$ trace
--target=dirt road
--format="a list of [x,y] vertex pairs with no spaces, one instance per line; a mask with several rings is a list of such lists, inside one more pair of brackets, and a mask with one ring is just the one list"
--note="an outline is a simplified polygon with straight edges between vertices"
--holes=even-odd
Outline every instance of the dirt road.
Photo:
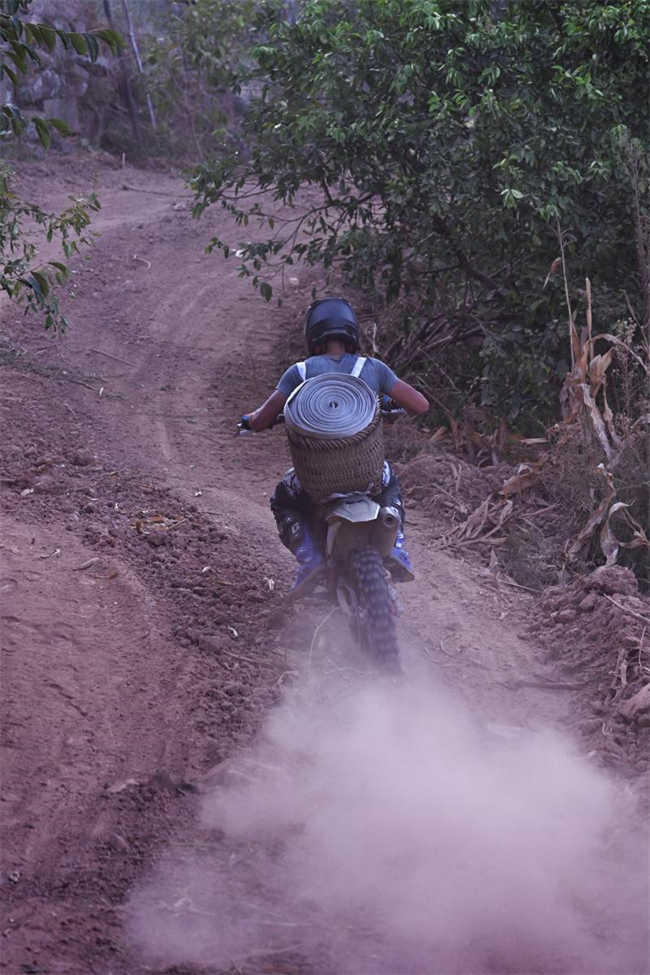
[[[0,377],[3,441],[0,589],[2,595],[3,831],[0,890],[6,909],[1,931],[0,972],[110,973],[218,971],[205,958],[176,952],[152,961],[124,924],[132,889],[144,883],[175,838],[187,835],[197,813],[197,792],[215,767],[248,746],[312,646],[318,616],[292,615],[283,608],[292,562],[277,542],[267,497],[289,462],[281,431],[248,439],[234,437],[235,419],[271,390],[297,332],[314,278],[299,272],[279,307],[264,303],[231,264],[203,251],[217,230],[237,245],[240,232],[216,211],[197,224],[191,217],[189,192],[178,177],[71,159],[33,166],[27,187],[55,202],[95,186],[102,202],[94,248],[75,262],[66,308],[72,324],[63,341],[53,341],[4,305],[4,364]],[[456,689],[484,720],[502,727],[530,728],[585,717],[581,694],[524,635],[532,598],[435,549],[425,513],[412,504],[409,542],[419,582],[403,593],[407,669]],[[261,961],[259,971],[320,971],[317,962],[292,959],[276,969]]]

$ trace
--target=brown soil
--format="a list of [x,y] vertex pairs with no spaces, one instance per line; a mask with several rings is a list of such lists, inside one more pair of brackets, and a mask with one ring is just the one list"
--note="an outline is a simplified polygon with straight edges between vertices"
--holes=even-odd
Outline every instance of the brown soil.
[[[72,326],[60,342],[4,303],[0,380],[2,431],[0,576],[3,725],[1,896],[5,912],[0,929],[0,972],[121,973],[195,971],[144,964],[123,934],[123,907],[132,889],[194,817],[197,790],[208,772],[252,740],[314,633],[284,602],[293,562],[277,541],[267,497],[289,462],[281,431],[241,439],[233,435],[238,414],[259,404],[277,377],[285,337],[295,329],[314,283],[300,272],[279,306],[265,304],[230,263],[203,252],[213,233],[225,233],[236,245],[240,232],[217,210],[197,224],[190,215],[190,192],[172,175],[117,168],[107,160],[53,159],[27,169],[26,190],[57,206],[70,194],[96,188],[102,202],[94,248],[76,260],[65,308]],[[436,544],[440,526],[417,483],[409,504],[409,547],[418,571],[417,584],[403,590],[402,642],[462,693],[475,710],[502,724],[570,723],[589,748],[635,782],[647,755],[647,710],[629,721],[609,710],[607,673],[616,667],[620,649],[637,638],[650,609],[632,588],[610,590],[628,601],[618,616],[603,587],[589,606],[580,587],[551,593],[544,604],[491,571],[445,554]],[[567,638],[572,648],[570,661],[557,649]]]

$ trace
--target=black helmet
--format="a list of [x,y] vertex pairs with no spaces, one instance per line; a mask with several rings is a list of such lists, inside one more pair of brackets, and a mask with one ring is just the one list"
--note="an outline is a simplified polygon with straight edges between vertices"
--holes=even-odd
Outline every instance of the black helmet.
[[305,338],[308,352],[310,356],[315,354],[315,348],[328,338],[339,337],[344,341],[348,351],[354,352],[359,348],[360,340],[360,331],[356,315],[347,301],[341,298],[325,298],[313,302],[307,313],[305,325]]

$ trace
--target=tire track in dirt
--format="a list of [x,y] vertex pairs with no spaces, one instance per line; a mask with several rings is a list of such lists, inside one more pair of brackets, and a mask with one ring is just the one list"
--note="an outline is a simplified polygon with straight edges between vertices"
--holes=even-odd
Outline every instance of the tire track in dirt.
[[[2,518],[2,569],[17,580],[16,596],[9,614],[2,621],[2,682],[5,701],[3,736],[3,834],[1,870],[5,888],[13,882],[19,900],[13,904],[5,932],[3,963],[12,963],[11,932],[30,925],[54,876],[62,886],[71,885],[92,844],[129,844],[118,837],[113,820],[106,817],[99,797],[122,778],[146,783],[159,768],[161,698],[165,700],[164,724],[175,748],[165,756],[167,768],[177,775],[186,766],[185,744],[173,731],[179,723],[179,705],[160,688],[151,688],[152,664],[158,639],[150,600],[135,576],[118,559],[95,557],[93,551],[63,532]],[[29,959],[21,964],[44,964],[57,958],[57,925],[50,925],[45,938],[30,946]],[[77,918],[79,905],[54,896],[49,909],[58,911],[61,925],[67,915]],[[179,667],[168,651],[165,670]],[[25,565],[40,567],[27,573]]]

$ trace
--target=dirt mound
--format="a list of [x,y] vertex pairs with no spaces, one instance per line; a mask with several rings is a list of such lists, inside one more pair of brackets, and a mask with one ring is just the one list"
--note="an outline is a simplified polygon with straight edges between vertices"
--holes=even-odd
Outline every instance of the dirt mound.
[[480,468],[442,449],[429,448],[416,455],[412,460],[396,465],[399,477],[406,497],[415,500],[427,513],[441,534],[446,533],[455,525],[463,524],[486,497],[500,488],[503,482],[507,465],[491,468]]
[[[586,746],[602,755],[608,763],[624,766],[630,762],[639,772],[647,770],[650,750],[650,703],[646,687],[650,678],[650,601],[640,595],[635,575],[629,568],[603,566],[586,575],[577,577],[568,585],[552,585],[542,590],[541,599],[532,612],[530,631],[545,649],[549,662],[558,663],[566,675],[589,691],[591,714],[576,716],[575,725]],[[499,493],[514,469],[505,464],[479,468],[440,448],[428,446],[424,451],[398,467],[406,498],[427,513],[433,537],[471,562],[491,565],[495,580],[509,576],[539,585],[546,571],[556,575],[560,567],[539,567],[548,554],[543,547],[536,547],[537,564],[532,564],[528,548],[522,550],[520,534],[525,529],[537,535],[554,512],[545,510],[546,502],[530,493],[512,504]]]
[[119,469],[117,461],[87,442],[83,428],[67,424],[62,403],[50,402],[47,415],[37,407],[41,398],[34,395],[38,386],[46,397],[41,378],[4,374],[11,382],[12,403],[21,402],[21,418],[11,424],[11,441],[4,444],[1,485],[5,510],[19,518],[48,523],[64,519],[65,531],[73,533],[98,553],[97,560],[117,550],[136,570],[148,587],[153,588],[170,608],[174,633],[184,645],[210,637],[210,652],[216,654],[231,647],[236,639],[253,646],[255,638],[249,623],[251,605],[257,608],[256,621],[264,626],[265,612],[274,597],[264,580],[273,574],[273,563],[265,565],[262,551],[240,551],[235,530],[203,515],[195,504],[186,504],[137,470]]
[[420,436],[421,452],[398,467],[407,498],[417,500],[426,511],[438,535],[451,550],[471,562],[498,567],[525,588],[540,592],[545,585],[556,582],[561,573],[561,545],[555,505],[537,491],[510,488],[523,482],[527,475],[508,462],[499,462],[478,466],[443,448],[433,446]]
[[535,611],[531,630],[546,648],[549,659],[557,661],[564,672],[579,678],[591,689],[593,717],[579,726],[592,748],[597,750],[617,766],[631,761],[639,771],[647,770],[650,751],[650,703],[644,690],[650,679],[650,643],[647,639],[650,617],[649,601],[639,596],[637,582],[631,570],[621,567],[601,567],[585,577],[576,578],[570,585],[549,587]]

